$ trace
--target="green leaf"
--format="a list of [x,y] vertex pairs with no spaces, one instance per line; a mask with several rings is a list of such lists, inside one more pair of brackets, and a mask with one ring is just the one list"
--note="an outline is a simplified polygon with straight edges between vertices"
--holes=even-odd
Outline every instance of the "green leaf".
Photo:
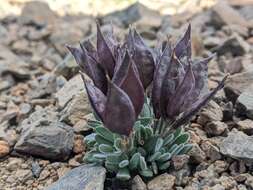
[[154,154],[149,157],[148,161],[152,162],[153,161],[154,161],[160,157],[161,156],[161,152],[155,152]]
[[164,140],[164,146],[171,145],[169,144],[173,141],[174,137],[174,134],[169,134],[171,135],[166,136]]
[[149,139],[148,140],[144,145],[144,149],[148,152],[153,152],[154,148],[155,148],[158,137],[157,136],[153,136]]
[[181,126],[180,128],[179,126],[179,129],[178,127],[174,133],[174,136],[175,138],[179,136],[182,132],[183,131]]
[[120,162],[118,166],[120,167],[118,168],[124,168],[128,166],[129,165],[129,161],[128,160],[124,160]]
[[106,155],[102,153],[97,153],[93,154],[93,157],[97,159],[105,159],[106,157]]
[[116,138],[114,141],[114,148],[117,150],[121,150],[121,139],[120,138]]
[[128,169],[126,168],[120,168],[116,176],[116,178],[124,181],[129,180],[131,177]]
[[140,117],[138,120],[140,121],[142,125],[147,126],[151,124],[153,120],[153,118],[151,117]]
[[116,154],[109,154],[108,156],[107,154],[106,160],[107,162],[114,163],[116,165],[118,165],[120,161],[120,155]]
[[145,149],[141,147],[138,147],[137,150],[141,155],[145,157],[147,154]]
[[177,144],[172,144],[174,145],[170,148],[169,148],[168,152],[172,153],[178,146]]
[[129,167],[132,171],[132,169],[136,169],[138,166],[139,161],[141,156],[140,153],[135,153],[131,158],[129,162]]
[[118,170],[118,165],[107,161],[105,163],[106,170],[107,169],[112,172],[117,172]]
[[105,139],[101,136],[98,134],[96,134],[95,139],[98,144],[106,144],[110,146],[114,145],[112,143],[112,142]]
[[143,170],[139,171],[140,175],[144,176],[145,177],[153,177],[153,173],[152,170],[148,169],[147,170]]
[[103,127],[103,123],[101,121],[95,120],[90,120],[90,118],[87,122],[88,129],[89,128],[90,128],[94,130],[98,127]]
[[161,155],[157,160],[157,161],[162,162],[169,161],[167,160],[171,159],[171,155],[172,157],[171,153],[165,153]]
[[97,127],[95,130],[97,134],[98,134],[105,139],[113,143],[114,142],[114,138],[113,133],[106,128],[104,127]]
[[156,163],[157,162],[152,162],[151,164],[153,172],[155,175],[158,174],[158,167]]
[[182,144],[183,144],[188,142],[190,138],[190,135],[188,133],[184,133],[182,134],[176,138],[175,142],[173,143],[179,144],[177,145]]
[[94,133],[91,134],[86,136],[84,139],[85,142],[88,147],[93,147],[96,142],[95,138],[96,134]]
[[100,144],[99,147],[99,151],[103,153],[109,153],[113,152],[113,147],[106,144]]
[[147,170],[147,165],[144,157],[142,155],[139,160],[139,165],[141,170]]
[[170,161],[168,161],[162,164],[158,165],[158,168],[161,170],[165,170],[169,168],[170,166]]
[[164,142],[162,138],[159,137],[157,140],[155,147],[155,152],[159,151],[162,147],[163,146],[163,142]]
[[179,155],[183,154],[187,154],[192,148],[192,144],[185,144],[183,148],[178,154],[178,155],[181,154]]
[[181,144],[179,145],[171,152],[172,156],[177,155],[183,150],[184,146],[184,144]]

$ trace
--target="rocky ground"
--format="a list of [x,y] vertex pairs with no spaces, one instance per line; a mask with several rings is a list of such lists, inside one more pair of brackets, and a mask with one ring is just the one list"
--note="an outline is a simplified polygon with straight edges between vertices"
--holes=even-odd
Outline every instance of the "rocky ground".
[[[84,189],[103,189],[103,184],[106,177],[104,168],[98,167],[93,167],[82,165],[82,158],[85,153],[85,145],[82,138],[91,131],[86,127],[86,122],[89,117],[90,109],[86,95],[74,60],[66,51],[65,44],[77,44],[79,40],[94,39],[96,30],[94,17],[82,15],[60,17],[49,8],[46,3],[32,2],[25,5],[20,16],[8,16],[0,20],[0,190],[45,190],[68,189],[79,190]],[[232,0],[226,4],[224,0],[209,9],[196,14],[188,13],[171,16],[163,16],[137,3],[120,12],[116,12],[98,18],[103,30],[108,30],[108,24],[112,21],[116,32],[120,38],[124,37],[128,25],[133,23],[149,45],[154,46],[158,39],[169,37],[173,40],[182,34],[188,21],[192,24],[192,33],[193,53],[196,58],[204,57],[213,52],[217,53],[216,57],[209,65],[209,87],[213,89],[226,72],[231,74],[224,88],[193,120],[191,126],[186,129],[191,135],[191,140],[194,146],[189,155],[178,156],[173,158],[171,170],[167,173],[160,175],[148,182],[137,176],[129,186],[133,189],[146,190],[167,190],[171,189],[182,190],[242,190],[253,189],[253,82],[253,2],[245,0]]]

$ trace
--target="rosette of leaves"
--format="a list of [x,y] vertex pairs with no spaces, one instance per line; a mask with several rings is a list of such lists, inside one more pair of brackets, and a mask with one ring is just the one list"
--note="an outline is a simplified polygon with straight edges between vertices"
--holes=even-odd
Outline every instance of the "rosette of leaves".
[[[145,43],[139,34],[131,28],[125,42],[121,44],[117,41],[112,31],[105,35],[102,33],[99,25],[97,25],[97,45],[96,49],[89,40],[80,44],[81,48],[68,47],[80,67],[80,70],[88,76],[92,82],[84,80],[85,87],[96,119],[89,121],[89,126],[95,131],[90,135],[86,136],[85,140],[90,150],[85,156],[85,161],[91,163],[102,165],[109,171],[115,174],[118,179],[125,180],[130,179],[131,175],[137,173],[145,177],[151,177],[169,168],[172,156],[183,154],[187,153],[191,148],[189,142],[189,134],[183,130],[183,127],[195,113],[213,97],[216,92],[223,86],[225,79],[213,90],[209,91],[207,87],[207,64],[211,57],[205,59],[200,61],[192,61],[191,56],[190,25],[184,35],[174,47],[167,41],[157,48],[152,50]],[[145,91],[152,82],[152,94],[150,103]]]
[[131,174],[139,174],[144,177],[152,177],[158,174],[159,171],[164,171],[170,167],[170,161],[173,156],[187,153],[191,148],[191,144],[188,144],[189,134],[183,131],[181,127],[168,135],[164,136],[153,130],[153,115],[149,105],[145,102],[143,111],[138,120],[135,122],[132,133],[127,138],[116,133],[113,133],[104,126],[102,122],[95,120],[90,120],[88,125],[96,131],[85,138],[86,143],[91,151],[85,155],[85,161],[96,164],[105,166],[107,170],[116,174],[116,178],[123,180],[128,180],[131,178]]

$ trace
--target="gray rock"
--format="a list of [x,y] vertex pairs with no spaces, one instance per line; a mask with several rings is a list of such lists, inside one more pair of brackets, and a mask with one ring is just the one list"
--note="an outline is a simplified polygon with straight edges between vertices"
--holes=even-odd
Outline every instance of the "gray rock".
[[202,110],[199,117],[197,121],[199,124],[204,125],[209,122],[214,121],[221,121],[223,118],[223,113],[221,108],[216,102],[212,101],[211,100],[203,110],[202,108]]
[[205,152],[203,152],[199,146],[199,145],[194,143],[192,149],[189,151],[188,155],[190,156],[190,162],[199,163],[203,162],[206,158]]
[[89,103],[88,96],[87,98],[86,90],[85,92],[81,92],[75,95],[74,96],[72,99],[63,110],[61,113],[61,119],[59,120],[62,120],[72,125],[73,125],[80,121],[84,119],[85,115],[91,113],[91,109]]
[[48,190],[102,190],[104,189],[104,185],[106,170],[102,167],[96,167],[88,165],[83,165],[73,169],[66,174],[62,177],[56,182],[47,188],[45,189]]
[[72,78],[67,82],[65,84],[55,95],[55,96],[57,100],[58,105],[60,109],[64,108],[76,94],[83,92],[84,94],[84,85],[80,75],[76,75],[76,76]]
[[236,102],[235,109],[236,107],[236,113],[239,115],[246,116],[251,119],[253,119],[253,86],[251,86],[243,92],[238,98]]
[[132,190],[147,190],[147,186],[146,185],[143,181],[141,177],[138,175],[137,175],[133,178],[132,183]]
[[247,89],[251,84],[252,86],[253,80],[253,71],[248,71],[246,72],[235,74],[228,78],[225,85],[224,90],[225,94],[228,99],[234,103],[235,103],[239,95]]
[[240,36],[238,34],[234,34],[223,42],[222,44],[217,47],[213,48],[212,50],[218,53],[218,55],[224,55],[226,53],[230,53],[235,56],[241,56],[249,52],[251,48],[249,44]]
[[35,24],[40,26],[48,24],[52,24],[56,21],[57,17],[55,13],[51,10],[47,3],[39,1],[33,1],[26,3],[23,9],[22,10],[21,16],[19,17],[19,21],[24,24]]
[[232,7],[225,1],[219,1],[213,8],[213,14],[211,18],[212,18],[213,24],[217,26],[226,25],[234,25],[245,26],[249,26],[249,24],[245,18],[238,13],[240,12],[237,11]]
[[249,135],[253,135],[253,120],[249,119],[245,119],[245,120],[238,121],[237,123],[238,127],[237,126],[238,130],[242,131],[247,134]]
[[121,23],[125,26],[127,26],[129,25],[137,22],[138,25],[142,25],[142,26],[146,25],[157,28],[161,26],[162,20],[162,19],[161,15],[157,12],[146,7],[140,3],[139,4],[138,2],[134,4],[125,9],[126,10],[117,11],[104,17],[103,21],[106,23],[110,22],[111,21],[115,23],[120,25]]
[[225,138],[219,146],[220,146],[220,149],[221,153],[225,155],[236,159],[248,161],[252,163],[253,161],[253,136],[249,136],[245,134],[242,132],[235,130],[233,130],[233,131],[229,133],[228,137]]
[[175,176],[170,175],[166,173],[163,174],[156,177],[150,181],[149,181],[147,185],[148,189],[149,190],[165,190],[172,189],[175,183],[175,178],[176,180]]
[[40,98],[44,98],[42,97],[48,96],[56,92],[57,83],[56,82],[56,76],[51,74],[46,74],[38,78],[38,81],[34,81],[31,86],[31,89],[28,94],[31,99]]
[[24,153],[30,155],[42,157],[51,160],[63,160],[67,159],[71,152],[73,147],[74,139],[74,134],[73,129],[69,126],[63,123],[57,121],[57,113],[56,113],[48,108],[42,109],[41,108],[31,114],[29,118],[23,121],[21,125],[22,132],[20,137],[14,148],[14,150],[20,153]]
[[227,124],[223,122],[219,121],[214,121],[207,123],[204,127],[204,128],[208,135],[215,136],[221,135],[224,131],[228,129]]

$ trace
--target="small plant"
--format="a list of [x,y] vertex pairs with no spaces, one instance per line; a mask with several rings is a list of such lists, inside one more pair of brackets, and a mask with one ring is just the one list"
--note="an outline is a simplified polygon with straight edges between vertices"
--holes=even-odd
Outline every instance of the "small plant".
[[[99,25],[97,25],[97,48],[95,49],[89,40],[80,44],[81,49],[67,46],[75,58],[82,72],[89,76],[92,82],[83,79],[88,96],[96,119],[88,121],[88,125],[95,131],[84,139],[90,150],[84,157],[85,162],[102,165],[110,172],[114,173],[118,179],[125,180],[130,179],[132,174],[139,174],[145,177],[151,177],[169,168],[171,158],[176,155],[185,154],[190,150],[192,145],[188,143],[189,139],[189,134],[183,130],[183,126],[187,124],[192,116],[214,96],[217,91],[223,87],[226,76],[215,89],[209,91],[207,87],[207,63],[211,60],[212,56],[200,61],[192,61],[191,56],[190,24],[184,35],[174,47],[168,42],[164,42],[161,46],[154,49],[149,48],[144,42],[140,35],[134,29],[130,29],[125,42],[121,45],[115,38],[112,31],[105,35],[102,33]],[[150,99],[144,91],[151,85],[152,89],[151,97]]]

